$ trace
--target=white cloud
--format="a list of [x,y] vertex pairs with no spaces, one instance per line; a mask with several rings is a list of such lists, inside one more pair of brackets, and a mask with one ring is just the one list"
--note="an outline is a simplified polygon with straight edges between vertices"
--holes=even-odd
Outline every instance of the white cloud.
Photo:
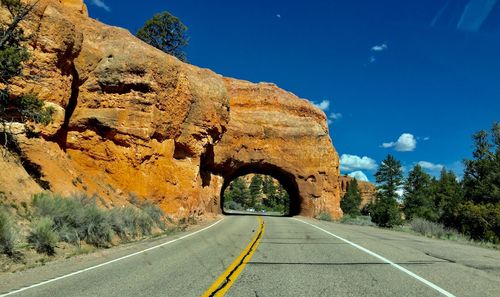
[[436,164],[431,162],[425,161],[419,161],[417,164],[421,166],[423,168],[432,171],[441,171],[444,167],[444,165],[440,164]]
[[281,18],[281,14],[276,14],[277,19],[278,18]]
[[374,63],[376,60],[377,59],[373,56],[370,56],[369,61],[370,64]]
[[324,100],[319,103],[318,104],[314,103],[315,106],[324,111],[328,109],[330,105],[330,102],[328,100]]
[[383,148],[389,148],[394,147],[396,151],[403,152],[405,152],[414,151],[416,147],[417,141],[413,135],[409,133],[403,133],[398,139],[396,142],[390,142],[381,144]]
[[457,26],[458,29],[470,31],[478,31],[481,27],[483,23],[488,17],[494,8],[496,4],[497,0],[471,0],[465,7]]
[[388,49],[388,45],[385,43],[381,43],[383,44],[373,46],[371,49],[371,51],[380,52],[385,50]]
[[110,7],[105,3],[103,2],[105,1],[99,0],[92,0],[92,3],[96,6],[101,8],[109,12],[111,11]]
[[342,114],[340,113],[330,113],[327,119],[327,121],[329,125],[333,123],[334,121],[339,120],[342,118]]
[[330,113],[329,117],[334,120],[338,120],[342,118],[342,113]]
[[430,137],[424,137],[423,140],[426,141],[430,140]]
[[377,168],[377,166],[376,161],[366,156],[360,157],[356,155],[342,154],[341,158],[340,159],[340,166],[341,170],[345,171],[364,170],[373,170]]
[[369,181],[366,175],[361,171],[356,171],[349,173],[348,176],[352,177],[359,181]]

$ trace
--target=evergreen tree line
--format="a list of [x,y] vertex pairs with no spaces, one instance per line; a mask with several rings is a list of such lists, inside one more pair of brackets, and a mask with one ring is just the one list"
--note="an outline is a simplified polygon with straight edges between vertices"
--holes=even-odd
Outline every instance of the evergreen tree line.
[[238,210],[249,208],[253,208],[257,211],[263,210],[270,211],[277,211],[285,214],[289,212],[289,196],[286,190],[282,186],[281,184],[276,185],[274,180],[271,176],[265,175],[255,174],[252,178],[249,185],[244,178],[238,177],[231,182],[224,192],[224,207],[229,209]]
[[[500,242],[500,123],[494,123],[490,132],[483,130],[472,135],[474,149],[472,154],[473,158],[464,160],[464,170],[463,179],[459,180],[453,172],[443,168],[438,178],[432,177],[424,171],[420,165],[415,165],[408,174],[407,178],[403,178],[402,164],[391,155],[384,160],[375,175],[378,186],[374,202],[366,206],[362,212],[371,216],[373,222],[382,227],[390,227],[401,224],[405,220],[410,221],[415,218],[421,218],[434,222],[440,223],[447,227],[455,229],[475,240],[484,240],[496,243]],[[360,214],[359,205],[361,199],[355,179],[350,185],[348,190],[341,202],[341,206],[345,213],[355,215]],[[397,194],[402,188],[403,192],[402,198]]]

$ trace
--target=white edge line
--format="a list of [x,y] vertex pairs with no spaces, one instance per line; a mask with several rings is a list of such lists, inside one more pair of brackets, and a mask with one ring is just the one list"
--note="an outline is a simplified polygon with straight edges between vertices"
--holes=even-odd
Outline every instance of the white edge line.
[[453,294],[445,290],[431,282],[410,271],[403,267],[391,261],[386,258],[375,253],[359,245],[341,237],[308,222],[296,218],[292,218],[298,221],[311,226],[320,230],[338,239],[343,241],[360,250],[372,256],[381,260],[416,279],[419,281],[436,290],[445,296],[450,297],[456,297]]
[[93,266],[74,272],[48,280],[19,289],[0,295],[0,297],[7,296],[11,295],[50,283],[92,270],[114,263],[137,255],[153,250],[158,248],[181,240],[189,237],[206,230],[216,225],[221,222],[225,218],[222,218],[216,222],[204,228],[175,239],[171,240],[155,246],[127,255]]

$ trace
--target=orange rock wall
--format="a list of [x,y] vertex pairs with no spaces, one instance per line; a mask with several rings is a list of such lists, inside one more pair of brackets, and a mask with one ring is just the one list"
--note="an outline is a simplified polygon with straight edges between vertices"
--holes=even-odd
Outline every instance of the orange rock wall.
[[338,156],[329,138],[325,114],[308,102],[271,84],[255,84],[223,77],[209,70],[186,64],[140,41],[124,29],[108,26],[88,17],[84,3],[78,0],[40,0],[30,21],[23,24],[27,33],[34,35],[28,45],[33,58],[25,66],[23,75],[12,82],[13,95],[33,92],[57,109],[53,123],[47,127],[39,127],[42,138],[28,138],[19,134],[18,141],[25,158],[40,166],[42,177],[49,185],[52,191],[67,194],[82,191],[101,196],[108,206],[125,204],[128,196],[133,194],[156,203],[173,216],[201,215],[205,212],[220,212],[220,193],[225,184],[243,167],[270,170],[287,180],[290,186],[296,187],[301,214],[312,216],[324,210],[339,218],[341,214],[339,205]]

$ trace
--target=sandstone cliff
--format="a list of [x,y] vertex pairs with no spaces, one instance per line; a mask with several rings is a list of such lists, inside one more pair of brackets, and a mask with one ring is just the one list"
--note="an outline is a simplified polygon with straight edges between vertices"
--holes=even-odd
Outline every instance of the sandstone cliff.
[[131,193],[159,204],[166,211],[174,216],[198,215],[207,212],[220,212],[220,196],[223,189],[234,176],[249,172],[268,173],[279,179],[287,189],[293,193],[296,213],[312,216],[321,211],[330,211],[335,218],[341,216],[339,205],[338,156],[331,142],[324,113],[308,102],[271,84],[257,84],[223,77],[211,71],[186,64],[140,41],[124,29],[108,26],[88,17],[85,6],[81,0],[42,0],[38,4],[30,21],[24,24],[26,31],[33,36],[28,45],[33,58],[25,66],[23,75],[12,82],[12,93],[19,95],[31,91],[56,108],[54,122],[47,127],[40,127],[41,138],[29,138],[24,135],[18,135],[18,143],[24,159],[36,165],[44,183],[52,191],[64,194],[82,191],[101,196],[109,206],[124,204]]
[[[372,183],[363,181],[358,181],[358,187],[362,200],[360,204],[360,209],[371,202],[374,202],[376,191],[376,187]],[[340,197],[342,198],[346,193],[353,178],[348,176],[340,176],[339,180],[340,184]]]

